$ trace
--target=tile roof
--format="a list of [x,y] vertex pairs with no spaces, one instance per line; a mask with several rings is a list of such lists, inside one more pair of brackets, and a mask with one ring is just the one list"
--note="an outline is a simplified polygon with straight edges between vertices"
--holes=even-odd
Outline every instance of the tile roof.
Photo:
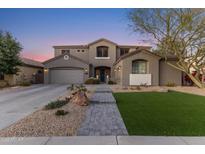
[[44,66],[41,62],[30,59],[22,57],[21,60],[23,63],[25,65],[37,67],[42,67],[43,69]]

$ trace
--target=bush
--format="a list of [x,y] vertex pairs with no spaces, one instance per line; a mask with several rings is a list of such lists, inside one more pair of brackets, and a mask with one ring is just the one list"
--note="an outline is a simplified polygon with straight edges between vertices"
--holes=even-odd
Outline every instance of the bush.
[[22,81],[24,82],[20,83],[20,86],[31,86],[31,83],[28,81]]
[[109,79],[108,84],[112,84],[110,85],[114,84],[118,84],[114,81],[110,80]]
[[85,84],[100,84],[100,80],[96,78],[88,78],[85,82]]
[[132,86],[131,85],[130,90],[141,90],[141,87],[138,85],[134,86]]
[[169,82],[165,84],[167,85],[165,86],[170,87],[175,87],[177,85],[173,82]]
[[143,87],[148,87],[147,83],[141,83],[140,86]]
[[68,111],[62,110],[57,110],[55,113],[56,116],[62,116],[68,114]]
[[47,110],[58,108],[59,108],[67,104],[69,102],[65,100],[55,100],[57,101],[53,101],[46,105],[45,108]]
[[83,84],[77,85],[72,84],[70,87],[68,87],[66,88],[70,90],[74,93],[81,91],[86,92],[87,90],[87,89]]
[[4,88],[8,86],[8,83],[4,80],[0,80],[0,88]]

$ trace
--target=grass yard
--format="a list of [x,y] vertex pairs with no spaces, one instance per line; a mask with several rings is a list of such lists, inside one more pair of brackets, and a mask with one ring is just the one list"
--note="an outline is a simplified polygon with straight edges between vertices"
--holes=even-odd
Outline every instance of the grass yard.
[[205,96],[199,96],[195,95],[176,92],[169,92],[165,93],[155,92],[140,92],[138,93],[114,93],[117,103],[119,109],[128,131],[130,135],[152,135],[156,136],[160,135],[169,136],[205,136]]

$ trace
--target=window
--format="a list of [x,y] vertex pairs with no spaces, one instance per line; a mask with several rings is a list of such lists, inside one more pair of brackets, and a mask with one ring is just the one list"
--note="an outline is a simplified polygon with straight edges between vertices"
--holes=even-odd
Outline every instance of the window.
[[128,53],[129,52],[129,48],[121,48],[120,51],[120,56],[121,56]]
[[0,80],[4,80],[4,76],[2,72],[0,72]]
[[147,72],[147,61],[145,60],[136,60],[132,62],[132,74],[146,74]]
[[63,50],[61,51],[63,55],[64,54],[66,53],[69,54],[70,52],[70,50]]
[[84,50],[81,51],[84,52]]
[[97,48],[97,55],[96,53],[97,57],[108,57],[108,47],[104,46],[100,46],[98,47]]
[[80,52],[80,50],[77,50],[77,52]]

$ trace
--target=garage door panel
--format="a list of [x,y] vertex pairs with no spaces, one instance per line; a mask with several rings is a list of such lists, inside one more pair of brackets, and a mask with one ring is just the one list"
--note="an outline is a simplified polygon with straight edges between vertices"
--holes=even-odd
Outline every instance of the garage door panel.
[[57,69],[59,70],[55,69],[57,70],[51,70],[51,74],[50,75],[51,79],[51,83],[83,83],[84,75],[84,74],[83,70],[73,70]]

